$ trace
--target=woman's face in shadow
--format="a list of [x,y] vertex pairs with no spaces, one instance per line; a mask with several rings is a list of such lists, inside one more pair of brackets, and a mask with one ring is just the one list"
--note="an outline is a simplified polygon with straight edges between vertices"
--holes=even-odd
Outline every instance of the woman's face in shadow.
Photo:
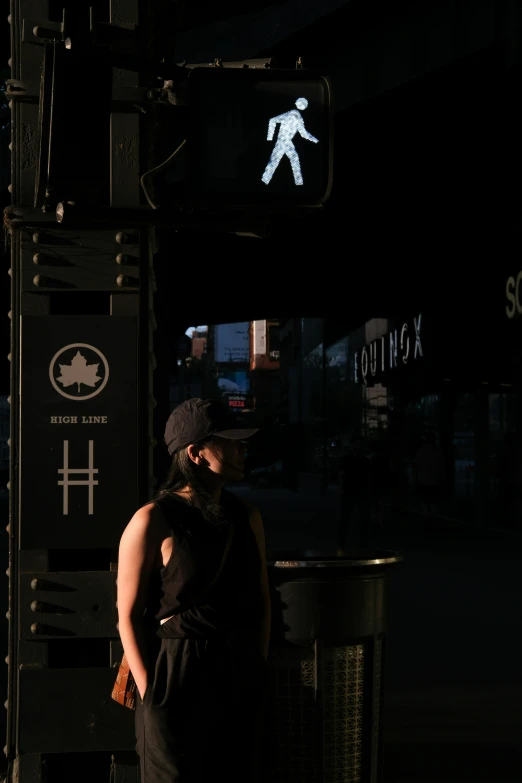
[[199,452],[202,458],[202,464],[215,475],[226,481],[240,481],[244,476],[246,448],[244,441],[215,436],[209,443],[201,448]]

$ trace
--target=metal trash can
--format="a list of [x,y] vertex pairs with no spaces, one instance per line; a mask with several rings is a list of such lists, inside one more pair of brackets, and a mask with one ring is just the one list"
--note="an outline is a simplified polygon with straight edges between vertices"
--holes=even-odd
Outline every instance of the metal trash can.
[[270,664],[272,676],[273,770],[279,783],[377,783],[382,780],[382,731],[381,722],[385,658],[386,606],[387,581],[391,566],[404,558],[395,551],[355,550],[340,557],[315,551],[269,553],[268,566],[272,598],[272,634]]

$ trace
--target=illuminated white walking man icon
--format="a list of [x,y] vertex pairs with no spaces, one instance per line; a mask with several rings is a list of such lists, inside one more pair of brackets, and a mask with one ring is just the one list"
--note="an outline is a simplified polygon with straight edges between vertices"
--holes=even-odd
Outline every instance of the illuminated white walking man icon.
[[265,184],[269,184],[277,167],[285,154],[288,158],[291,164],[295,185],[304,185],[298,153],[292,141],[297,132],[304,138],[317,144],[319,140],[312,135],[306,130],[303,119],[299,110],[307,109],[308,101],[304,98],[298,98],[295,104],[297,108],[270,119],[268,129],[267,140],[272,141],[277,123],[281,124],[277,140],[268,163],[261,179]]

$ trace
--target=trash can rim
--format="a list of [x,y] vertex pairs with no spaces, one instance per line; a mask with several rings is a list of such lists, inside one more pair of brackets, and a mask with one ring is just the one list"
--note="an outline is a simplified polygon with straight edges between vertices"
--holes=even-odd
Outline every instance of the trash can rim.
[[316,559],[309,560],[307,556],[297,559],[278,559],[269,561],[269,564],[277,568],[323,567],[335,567],[333,568],[346,567],[373,566],[394,564],[403,560],[403,555],[399,552],[390,552],[384,556],[372,558],[368,557],[353,558],[340,556],[330,559],[321,559],[321,555]]

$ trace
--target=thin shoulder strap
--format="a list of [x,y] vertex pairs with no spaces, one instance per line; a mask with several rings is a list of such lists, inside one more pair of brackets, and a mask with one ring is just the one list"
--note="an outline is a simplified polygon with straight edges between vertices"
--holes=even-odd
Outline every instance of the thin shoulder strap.
[[205,586],[194,596],[186,602],[178,607],[172,616],[178,615],[192,608],[201,602],[202,599],[218,580],[222,572],[228,556],[234,535],[235,527],[234,523],[230,521],[229,525],[228,534],[222,558],[219,566],[211,582]]

